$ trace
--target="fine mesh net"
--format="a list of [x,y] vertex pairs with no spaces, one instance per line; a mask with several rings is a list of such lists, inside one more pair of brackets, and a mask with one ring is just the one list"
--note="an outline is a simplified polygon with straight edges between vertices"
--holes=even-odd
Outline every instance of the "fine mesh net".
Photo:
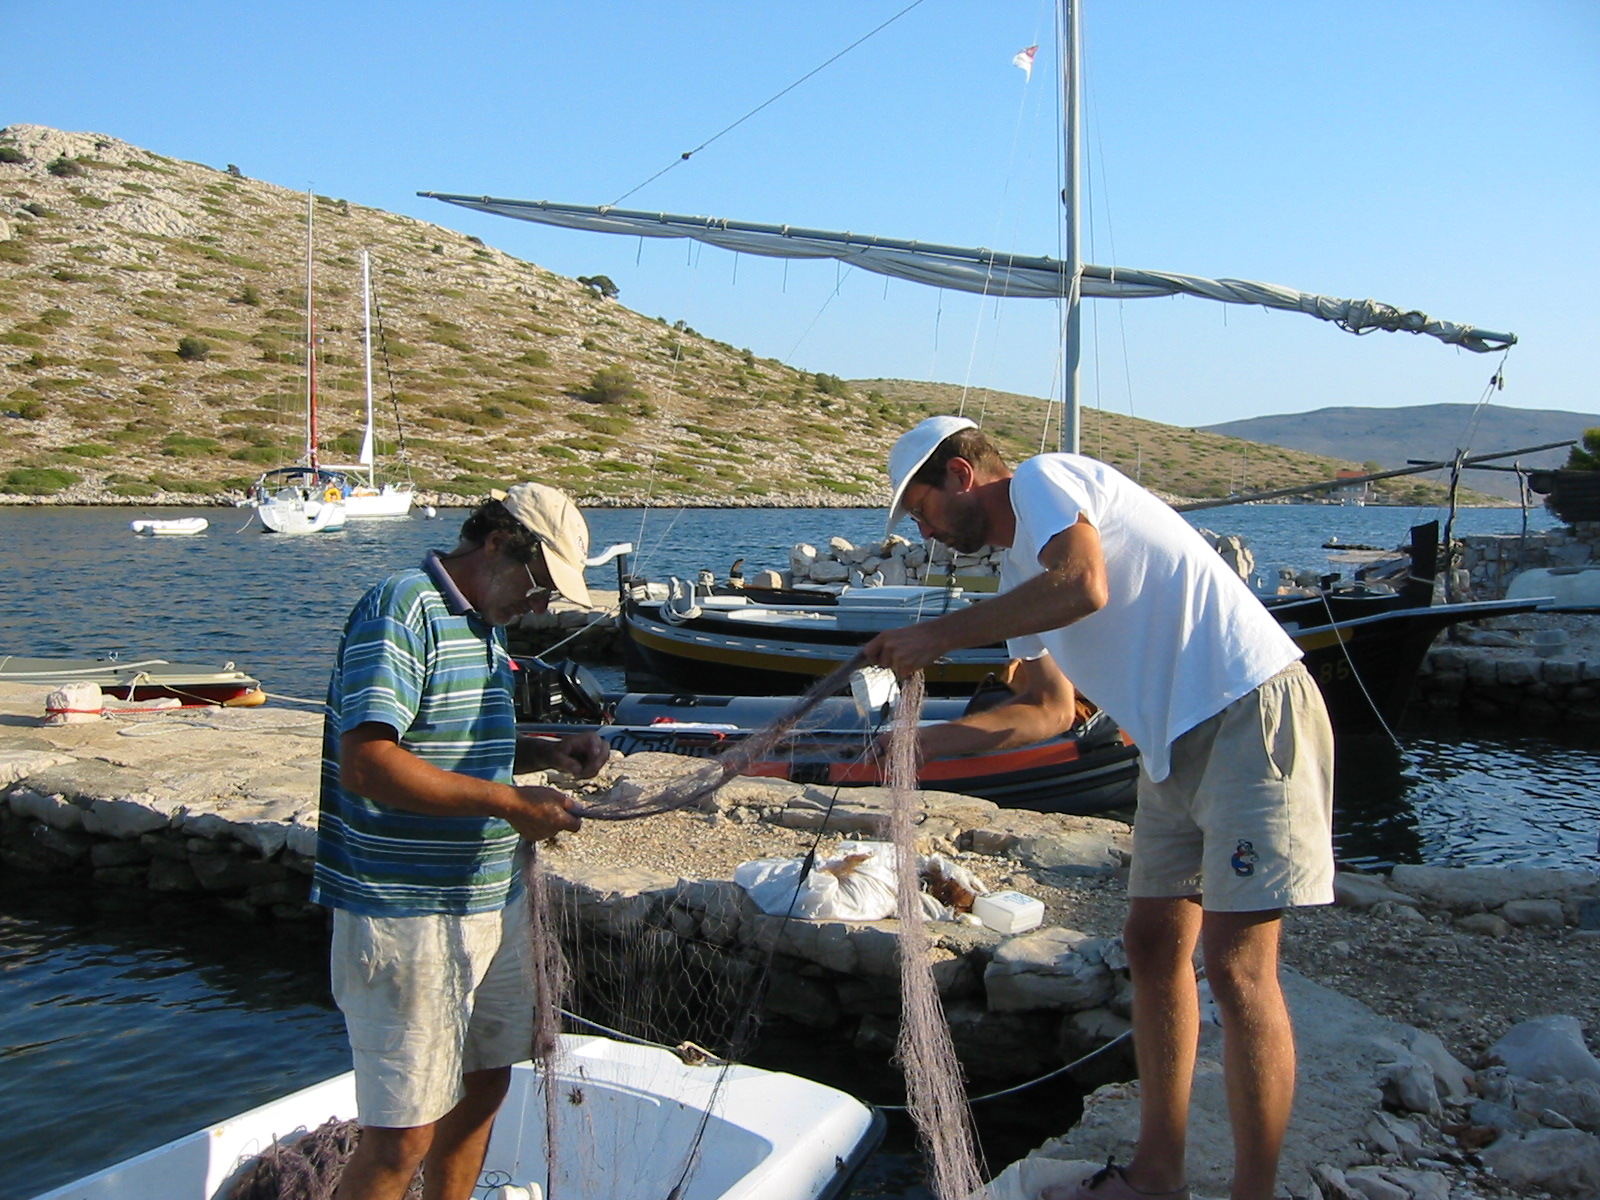
[[890,833],[895,848],[902,1008],[896,1055],[905,1077],[908,1104],[924,1154],[930,1189],[938,1200],[960,1200],[977,1191],[984,1181],[962,1075],[932,970],[932,953],[921,900],[922,882],[915,841],[917,745],[916,730],[923,702],[924,680],[920,673],[904,682],[890,744],[888,772],[892,798]]
[[[361,1138],[361,1129],[354,1120],[331,1120],[292,1141],[270,1147],[249,1164],[226,1194],[228,1200],[333,1200],[345,1164]],[[422,1200],[423,1178],[420,1170],[404,1194],[403,1200]]]

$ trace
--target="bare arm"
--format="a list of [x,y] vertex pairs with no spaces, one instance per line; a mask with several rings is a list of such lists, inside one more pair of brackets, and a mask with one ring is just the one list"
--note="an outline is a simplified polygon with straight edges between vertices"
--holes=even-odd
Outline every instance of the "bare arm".
[[1097,530],[1081,515],[1075,524],[1054,536],[1039,555],[1044,573],[1007,592],[942,617],[881,633],[863,648],[869,660],[905,676],[924,668],[951,651],[1062,627],[1097,612],[1108,600],[1106,572]]
[[506,820],[526,838],[536,841],[580,828],[580,819],[569,811],[574,801],[554,788],[520,787],[470,777],[433,766],[401,746],[394,728],[378,722],[367,722],[343,734],[340,745],[340,782],[345,788],[370,799],[402,810],[430,815],[494,817]]
[[1019,662],[1013,686],[1017,693],[997,706],[947,722],[924,726],[918,731],[919,747],[923,759],[968,755],[1032,744],[1070,729],[1076,718],[1076,688],[1047,654],[1039,658]]

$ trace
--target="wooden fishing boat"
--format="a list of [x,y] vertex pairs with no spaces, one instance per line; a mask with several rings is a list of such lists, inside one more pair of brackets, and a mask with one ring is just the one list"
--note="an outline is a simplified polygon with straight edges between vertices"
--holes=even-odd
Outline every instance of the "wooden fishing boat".
[[[653,751],[713,758],[786,713],[794,704],[792,697],[674,693],[600,694],[582,670],[566,663],[544,665],[535,660],[521,660],[518,707],[525,733],[570,733],[575,721],[595,730],[610,746],[624,753]],[[1136,798],[1138,752],[1107,714],[1096,712],[1070,730],[1034,745],[973,755],[926,760],[918,769],[919,786],[985,798],[1005,807],[1083,816],[1132,806]],[[824,786],[878,786],[885,783],[881,766],[869,752],[870,743],[884,727],[885,714],[863,714],[851,698],[837,697],[822,701],[778,750],[742,773]],[[923,720],[940,721],[958,717],[975,702],[971,699],[931,699],[924,705]]]
[[[837,596],[821,591],[802,604],[792,591],[779,603],[764,602],[757,594],[657,598],[637,586],[625,591],[622,615],[626,677],[630,690],[734,691],[796,694],[846,660],[879,631],[942,613],[944,589],[913,589],[930,593],[920,604],[873,605],[870,588]],[[1522,598],[1433,605],[1431,571],[1415,586],[1397,591],[1357,586],[1331,587],[1309,596],[1263,597],[1264,603],[1304,653],[1304,662],[1320,685],[1337,732],[1362,735],[1391,727],[1401,719],[1426,652],[1440,632],[1451,625],[1531,611],[1542,601]],[[930,692],[961,696],[1004,667],[1008,651],[999,644],[958,652],[928,670]],[[981,598],[957,595],[953,603],[983,603]]]
[[171,662],[157,658],[130,660],[43,658],[0,654],[0,682],[57,687],[70,683],[92,682],[106,695],[132,701],[175,697],[186,704],[246,707],[262,704],[266,698],[259,681],[227,663],[221,669]]
[[[556,1085],[556,1155],[546,1156],[545,1074],[530,1062],[513,1067],[511,1088],[490,1140],[480,1185],[489,1197],[556,1195],[573,1200],[656,1200],[670,1194],[686,1200],[829,1200],[842,1194],[852,1175],[882,1137],[882,1115],[841,1091],[787,1074],[744,1066],[688,1065],[671,1051],[591,1036],[563,1035]],[[331,1119],[352,1119],[355,1112],[354,1076],[347,1073],[203,1129],[40,1196],[35,1200],[222,1200],[255,1158],[273,1146],[287,1146]]]
[[152,519],[135,520],[130,523],[130,527],[134,533],[145,536],[192,536],[202,533],[210,526],[206,518],[192,517],[190,518]]

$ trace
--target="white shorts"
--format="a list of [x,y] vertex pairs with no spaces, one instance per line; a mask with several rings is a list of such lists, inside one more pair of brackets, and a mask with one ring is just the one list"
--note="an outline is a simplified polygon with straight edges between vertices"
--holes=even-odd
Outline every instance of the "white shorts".
[[1171,747],[1171,774],[1158,783],[1140,774],[1129,884],[1130,896],[1152,898],[1200,896],[1206,911],[1249,912],[1332,903],[1334,866],[1332,843],[1333,734],[1319,689],[1302,664],[1295,663],[1178,738]]
[[449,1112],[463,1096],[464,1073],[509,1065],[530,1057],[533,1040],[534,994],[528,969],[528,923],[525,899],[516,899],[502,911],[461,916],[440,914],[409,917],[372,917],[334,910],[331,958],[332,990],[345,1019],[353,1053],[359,1122],[363,1125],[402,1128],[431,1124]]

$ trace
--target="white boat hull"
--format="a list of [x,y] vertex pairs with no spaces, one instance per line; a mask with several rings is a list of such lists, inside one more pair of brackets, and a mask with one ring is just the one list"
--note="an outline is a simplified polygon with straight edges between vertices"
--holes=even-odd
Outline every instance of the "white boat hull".
[[209,526],[209,522],[204,518],[179,518],[169,519],[136,520],[130,523],[130,528],[137,534],[148,536],[192,536],[204,532]]
[[297,494],[287,495],[280,493],[255,504],[256,512],[266,530],[286,534],[303,534],[327,531],[342,528],[347,516],[343,501],[330,502],[324,499],[308,499]]
[[[541,1072],[528,1062],[517,1065],[487,1153],[483,1178],[538,1188],[566,1200],[662,1200],[687,1172],[681,1200],[817,1200],[836,1195],[877,1139],[882,1118],[855,1099],[830,1087],[785,1074],[744,1067],[686,1066],[671,1052],[594,1037],[564,1035],[559,1081],[556,1179],[552,1189],[545,1154],[545,1109]],[[334,1119],[354,1118],[354,1076],[347,1073],[169,1143],[48,1193],[35,1200],[221,1200],[251,1160],[267,1148]]]
[[409,484],[385,484],[378,490],[359,488],[344,497],[346,517],[353,519],[408,516],[413,500],[413,492]]

